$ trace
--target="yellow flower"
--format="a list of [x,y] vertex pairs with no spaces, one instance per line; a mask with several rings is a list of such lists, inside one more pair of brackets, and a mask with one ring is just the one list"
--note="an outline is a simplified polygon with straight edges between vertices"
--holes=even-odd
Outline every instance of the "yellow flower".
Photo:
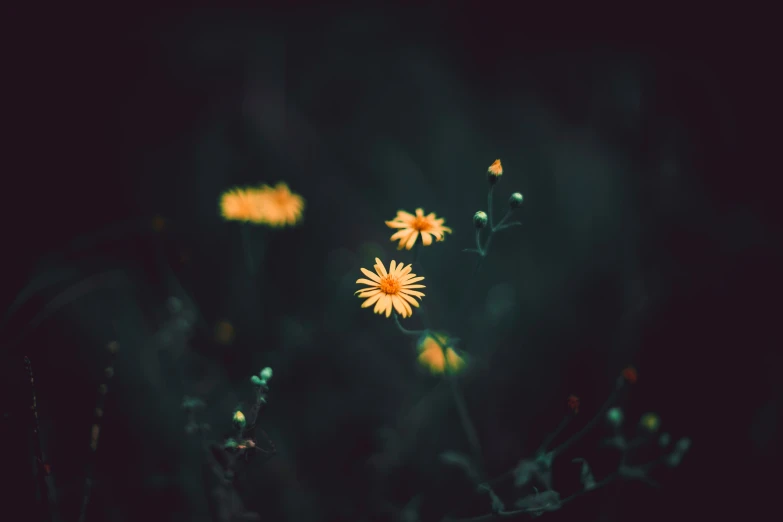
[[263,223],[272,227],[282,227],[288,225],[294,225],[301,221],[305,203],[303,198],[299,195],[291,192],[286,183],[282,182],[278,182],[274,188],[267,185],[263,185],[255,190],[258,197],[259,207],[258,211]]
[[285,183],[280,182],[274,188],[267,185],[244,188],[236,187],[225,192],[221,196],[220,202],[221,214],[225,220],[239,221],[275,227],[279,227],[296,224],[301,220],[304,207],[304,201],[302,197],[291,192]]
[[393,260],[392,259],[388,273],[379,258],[375,258],[376,264],[374,265],[375,273],[361,267],[361,271],[370,279],[359,278],[356,283],[370,286],[354,293],[360,298],[368,298],[360,307],[365,308],[375,304],[374,313],[385,313],[386,317],[390,317],[392,308],[404,318],[412,315],[411,305],[418,307],[418,303],[414,297],[422,298],[425,294],[414,289],[426,287],[420,284],[413,284],[425,279],[412,273],[412,265],[404,265]]
[[236,187],[226,191],[221,195],[220,202],[221,215],[226,220],[248,222],[259,224],[263,222],[262,215],[260,211],[261,200],[257,189]]
[[419,351],[418,361],[423,366],[429,370],[432,374],[441,375],[445,373],[456,374],[460,372],[465,366],[465,361],[452,348],[448,346],[449,340],[446,335],[438,333],[430,333],[421,340],[418,347]]
[[453,233],[449,227],[443,226],[444,218],[437,219],[435,213],[431,213],[425,216],[422,208],[418,208],[415,212],[415,216],[407,212],[401,210],[397,212],[397,216],[393,220],[384,222],[391,228],[400,229],[390,237],[391,241],[399,240],[398,249],[406,248],[411,251],[420,233],[423,245],[427,246],[431,244],[433,236],[439,241],[443,240],[446,232]]
[[490,176],[497,177],[501,176],[503,173],[503,168],[500,159],[497,159],[489,166],[487,171]]

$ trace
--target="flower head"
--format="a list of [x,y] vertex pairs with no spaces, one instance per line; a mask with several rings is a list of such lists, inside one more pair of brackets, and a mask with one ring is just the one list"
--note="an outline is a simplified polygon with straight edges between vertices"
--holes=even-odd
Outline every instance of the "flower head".
[[442,241],[445,237],[445,233],[453,233],[449,227],[443,226],[444,218],[437,219],[435,213],[432,212],[425,216],[423,209],[417,208],[414,215],[401,210],[397,212],[397,216],[392,221],[386,221],[387,227],[400,229],[392,235],[390,239],[391,241],[399,240],[398,250],[404,248],[408,250],[412,249],[420,234],[423,246],[429,246],[432,242],[433,237],[438,241]]
[[278,182],[274,188],[267,185],[263,185],[257,189],[258,199],[260,206],[258,210],[263,223],[272,227],[279,227],[295,225],[301,221],[305,203],[303,198],[299,195],[291,192],[286,183],[282,182]]
[[423,293],[414,289],[426,287],[420,284],[414,284],[424,279],[424,277],[416,277],[416,274],[411,273],[412,265],[404,265],[392,260],[388,272],[379,258],[375,258],[376,264],[374,265],[375,273],[362,267],[361,270],[368,279],[361,278],[356,281],[357,284],[368,285],[368,288],[361,289],[354,293],[360,298],[367,298],[361,306],[365,308],[375,304],[374,313],[385,313],[386,317],[390,317],[392,308],[401,316],[405,318],[412,315],[411,305],[416,307],[420,306],[414,297],[424,297]]
[[421,365],[429,370],[433,375],[441,375],[445,373],[452,374],[458,374],[465,366],[465,360],[459,355],[449,346],[450,340],[445,334],[437,333],[432,332],[425,335],[419,342],[418,348],[419,352],[418,361]]

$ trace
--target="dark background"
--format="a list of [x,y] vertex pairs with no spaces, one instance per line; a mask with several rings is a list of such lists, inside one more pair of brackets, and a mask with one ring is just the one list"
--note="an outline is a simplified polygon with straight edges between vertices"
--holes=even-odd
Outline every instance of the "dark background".
[[[565,396],[580,395],[582,424],[608,395],[618,370],[632,362],[641,374],[626,408],[629,421],[656,410],[673,437],[689,436],[695,444],[679,469],[656,475],[663,488],[618,482],[545,516],[557,520],[617,520],[740,515],[765,520],[779,466],[779,271],[777,161],[767,159],[775,148],[772,37],[757,14],[706,12],[545,18],[539,15],[417,7],[373,12],[297,7],[236,11],[52,14],[18,31],[7,62],[9,146],[3,224],[6,304],[33,279],[38,286],[2,325],[5,507],[15,520],[36,520],[23,355],[34,361],[44,444],[58,487],[65,521],[77,518],[94,399],[109,339],[122,345],[108,399],[88,520],[207,520],[198,446],[183,434],[182,395],[200,395],[209,405],[206,417],[220,436],[236,402],[249,399],[248,377],[267,364],[276,370],[262,423],[281,453],[243,479],[245,503],[267,520],[391,520],[386,509],[420,495],[422,520],[487,513],[485,497],[472,498],[459,473],[438,463],[439,451],[467,449],[455,412],[438,381],[416,369],[414,345],[388,321],[359,308],[354,281],[374,258],[410,260],[409,252],[397,254],[384,224],[399,208],[435,210],[456,233],[421,253],[428,286],[425,311],[409,320],[415,329],[426,315],[433,325],[457,324],[472,369],[462,382],[491,474],[501,474],[534,450],[563,414]],[[217,196],[229,186],[284,180],[307,200],[304,225],[288,231],[252,230],[252,245],[264,260],[255,275],[248,272],[238,225],[219,220]],[[484,170],[498,156],[507,170],[497,190],[497,213],[514,190],[525,194],[520,226],[497,236],[465,318],[453,314],[471,279],[472,213],[486,207]],[[598,433],[568,455],[603,463]],[[221,319],[231,322],[237,335],[229,346],[216,342],[212,330]],[[160,232],[150,226],[155,215],[166,219]],[[573,488],[567,464],[560,485]],[[177,313],[167,306],[173,296],[183,305]],[[384,432],[404,448],[396,454]]]

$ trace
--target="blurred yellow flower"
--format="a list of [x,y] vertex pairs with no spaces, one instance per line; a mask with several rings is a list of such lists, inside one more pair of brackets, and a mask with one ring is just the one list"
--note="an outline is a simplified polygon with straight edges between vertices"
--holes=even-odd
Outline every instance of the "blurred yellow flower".
[[397,216],[393,220],[384,222],[391,228],[400,229],[390,237],[391,241],[399,240],[398,249],[406,248],[408,250],[412,249],[420,234],[423,245],[427,246],[431,244],[434,236],[437,241],[442,241],[445,237],[445,232],[452,233],[452,231],[449,227],[443,226],[445,219],[436,217],[435,213],[431,213],[425,216],[423,209],[417,208],[414,215],[401,210],[397,212]]
[[263,221],[260,209],[261,205],[261,200],[258,189],[234,187],[221,194],[220,201],[220,208],[222,217],[226,220],[233,221],[251,222],[260,225]]
[[282,227],[288,225],[293,225],[301,221],[304,205],[304,199],[299,195],[291,192],[285,183],[279,182],[274,188],[264,184],[258,187],[250,187],[244,188],[236,187],[225,192],[221,196],[220,202],[221,214],[225,220],[248,222],[273,227]]
[[393,260],[392,259],[388,273],[379,258],[375,258],[376,264],[374,265],[375,273],[361,267],[361,271],[370,279],[359,278],[356,283],[370,286],[354,293],[360,298],[368,298],[360,307],[365,308],[375,304],[374,313],[380,314],[385,313],[386,317],[390,317],[392,308],[401,316],[405,318],[412,315],[411,306],[419,307],[418,303],[414,297],[422,298],[425,294],[414,289],[426,287],[420,284],[414,284],[424,279],[424,277],[416,277],[416,274],[411,273],[412,265],[404,265]]
[[263,223],[273,227],[280,227],[294,225],[301,221],[305,204],[303,198],[299,195],[291,192],[286,183],[282,182],[278,182],[274,188],[267,185],[263,185],[257,189],[260,207],[259,212]]
[[418,360],[421,365],[429,370],[432,374],[441,375],[445,373],[452,374],[458,374],[465,366],[465,360],[449,346],[449,337],[440,333],[430,333],[420,340],[418,348],[419,352]]
[[220,320],[215,326],[214,337],[215,341],[220,344],[227,345],[231,344],[234,339],[235,334],[233,325],[229,322],[224,320]]

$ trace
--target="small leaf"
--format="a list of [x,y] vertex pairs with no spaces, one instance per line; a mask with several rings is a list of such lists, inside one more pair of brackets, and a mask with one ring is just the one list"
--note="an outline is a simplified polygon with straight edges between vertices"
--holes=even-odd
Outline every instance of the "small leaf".
[[555,511],[561,507],[560,494],[553,490],[548,490],[540,493],[537,492],[533,495],[528,496],[518,500],[515,504],[517,508],[531,512]]
[[580,474],[580,478],[585,491],[591,490],[595,488],[597,484],[592,473],[589,465],[585,459],[580,458],[572,459],[572,463],[581,462],[582,466]]
[[470,459],[466,455],[456,452],[447,451],[440,454],[440,460],[446,464],[460,467],[472,481],[477,483],[480,482],[480,475],[474,467]]

